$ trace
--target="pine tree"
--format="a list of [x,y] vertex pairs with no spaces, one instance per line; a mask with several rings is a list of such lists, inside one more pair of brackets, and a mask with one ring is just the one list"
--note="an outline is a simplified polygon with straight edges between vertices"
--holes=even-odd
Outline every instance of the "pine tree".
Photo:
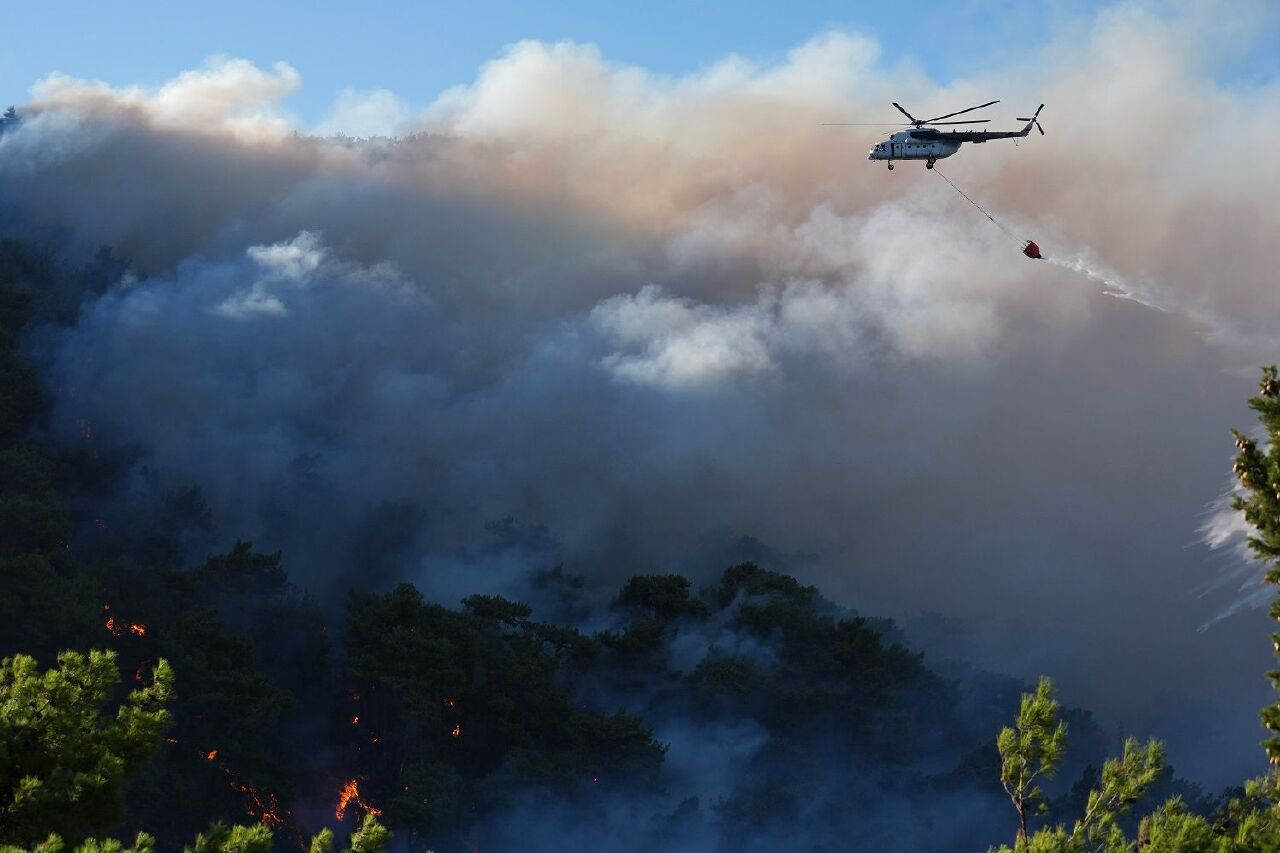
[[1013,727],[1006,727],[1000,732],[997,743],[1001,759],[1001,782],[1017,813],[1019,822],[1018,835],[1020,840],[1027,836],[1029,813],[1040,806],[1043,796],[1036,779],[1053,777],[1063,756],[1066,739],[1066,724],[1057,719],[1059,704],[1054,697],[1052,680],[1042,676],[1035,692],[1022,695],[1019,713]]
[[154,667],[149,685],[131,692],[112,718],[103,713],[119,680],[114,652],[92,651],[86,656],[70,651],[58,655],[58,666],[41,673],[34,658],[22,655],[0,660],[0,844],[37,844],[53,833],[77,841],[119,819],[122,807],[120,789],[126,775],[140,767],[157,747],[170,718],[166,706],[173,696],[173,672],[163,659]]
[[[1253,531],[1248,540],[1250,548],[1267,566],[1264,576],[1265,583],[1280,585],[1280,382],[1275,365],[1264,367],[1258,395],[1250,399],[1249,404],[1258,414],[1266,435],[1267,449],[1261,448],[1257,441],[1239,432],[1234,432],[1238,451],[1233,468],[1241,489],[1233,501],[1234,508],[1242,512]],[[1262,724],[1271,734],[1263,743],[1272,766],[1280,765],[1280,699],[1261,711]],[[1271,617],[1280,622],[1280,593],[1270,607]],[[1273,686],[1280,690],[1280,670],[1271,670],[1267,675]],[[1273,650],[1280,657],[1280,633],[1272,633]]]
[[[1064,826],[1044,827],[1031,834],[1028,829],[1028,815],[1042,806],[1043,796],[1036,779],[1051,777],[1061,761],[1066,747],[1066,725],[1058,719],[1059,705],[1050,679],[1042,677],[1035,692],[1023,694],[1015,726],[1003,728],[996,743],[1001,757],[1001,781],[1019,816],[1019,825],[1012,853],[1084,853],[1088,851],[1127,851],[1134,848],[1119,825],[1119,820],[1149,790],[1165,770],[1164,747],[1154,739],[1143,746],[1135,739],[1126,739],[1121,757],[1106,760],[1096,787],[1088,792],[1084,814],[1069,831]],[[1165,805],[1170,817],[1161,826],[1162,832],[1172,824],[1174,804]],[[1163,848],[1188,853],[1201,848]],[[1010,848],[1002,847],[999,853],[1009,853]]]

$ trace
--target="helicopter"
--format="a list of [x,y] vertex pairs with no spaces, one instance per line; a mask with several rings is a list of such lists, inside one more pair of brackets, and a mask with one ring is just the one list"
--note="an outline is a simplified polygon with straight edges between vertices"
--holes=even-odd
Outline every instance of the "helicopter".
[[[891,104],[907,118],[912,129],[895,132],[869,150],[868,161],[885,160],[889,170],[894,170],[894,160],[925,160],[926,168],[933,169],[937,160],[953,156],[966,141],[977,144],[995,139],[1020,138],[1028,136],[1033,125],[1043,136],[1045,132],[1037,119],[1045,104],[1038,107],[1032,117],[1015,119],[1027,123],[1020,131],[963,131],[941,130],[929,125],[953,125],[987,123],[990,119],[951,121],[942,120],[998,104],[998,100],[925,120],[917,119],[895,101]],[[830,126],[851,126],[884,123],[826,123]]]

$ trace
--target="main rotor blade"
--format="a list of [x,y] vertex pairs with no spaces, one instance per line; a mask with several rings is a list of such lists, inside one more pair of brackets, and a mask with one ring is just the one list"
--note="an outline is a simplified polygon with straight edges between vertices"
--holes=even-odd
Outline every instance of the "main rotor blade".
[[988,123],[991,119],[985,119],[981,120],[968,120],[954,121],[930,122],[927,124],[948,125],[970,124],[979,123]]
[[1000,102],[999,100],[994,100],[990,102],[933,118],[925,121],[926,124],[933,123],[941,119],[949,118],[953,116],[984,108]]
[[919,121],[896,102],[892,102],[892,105],[905,115],[910,120],[912,124],[922,124],[923,122]]
[[891,123],[834,123],[828,122],[826,123],[822,123],[822,126],[893,126],[897,127],[906,126],[908,124],[899,122]]
[[1035,126],[1040,133],[1041,135],[1045,135],[1045,132],[1039,122],[1037,121]]

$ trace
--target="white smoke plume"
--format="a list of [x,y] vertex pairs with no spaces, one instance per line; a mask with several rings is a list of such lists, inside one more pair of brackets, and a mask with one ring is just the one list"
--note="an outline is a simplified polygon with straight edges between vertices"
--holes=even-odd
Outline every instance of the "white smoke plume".
[[[69,442],[90,421],[96,441],[144,447],[146,465],[172,486],[201,485],[223,534],[285,549],[293,576],[317,589],[410,578],[439,596],[500,586],[538,555],[608,583],[637,570],[712,571],[737,535],[755,535],[781,553],[807,555],[797,570],[841,602],[871,612],[941,611],[969,621],[981,664],[1057,676],[1072,699],[1171,740],[1174,763],[1208,778],[1239,779],[1257,758],[1254,712],[1267,653],[1258,614],[1246,610],[1209,633],[1196,631],[1221,605],[1188,594],[1213,569],[1194,539],[1202,505],[1218,491],[1229,427],[1247,425],[1249,382],[1233,369],[1273,359],[1280,298],[1271,273],[1280,161],[1223,153],[1220,143],[1246,125],[1260,139],[1280,131],[1277,83],[1234,85],[1214,78],[1215,58],[1240,48],[1250,10],[1165,12],[1123,3],[1064,33],[1039,54],[940,82],[856,33],[824,32],[772,65],[733,57],[681,78],[613,64],[591,45],[519,42],[416,116],[391,92],[345,93],[313,137],[279,103],[301,83],[294,70],[219,58],[152,91],[52,75],[36,85],[19,124],[0,135],[0,227],[10,234],[55,233],[74,247],[113,246],[142,277],[85,302],[77,324],[39,343],[59,398],[53,422]],[[999,96],[993,127],[1044,104],[1045,137],[967,147],[946,168],[996,216],[1058,259],[1086,246],[1080,261],[1035,264],[923,167],[888,171],[864,160],[875,135],[822,122],[891,120],[890,100],[933,115]],[[1154,689],[1210,697],[1193,726],[1163,731],[1150,702]],[[555,545],[492,544],[492,523],[508,517],[546,527]],[[1161,312],[1108,298],[1077,271]],[[1224,733],[1210,748],[1199,735],[1208,726]]]

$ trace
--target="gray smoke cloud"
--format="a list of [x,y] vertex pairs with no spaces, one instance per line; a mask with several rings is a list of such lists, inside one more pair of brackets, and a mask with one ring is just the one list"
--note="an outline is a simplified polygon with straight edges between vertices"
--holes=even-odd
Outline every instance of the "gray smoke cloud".
[[[590,45],[520,42],[417,115],[388,92],[345,93],[320,132],[363,125],[399,139],[307,135],[278,104],[302,82],[293,68],[217,58],[153,91],[53,76],[36,84],[19,125],[0,136],[0,217],[10,234],[57,230],[78,247],[115,246],[140,275],[84,303],[78,322],[37,342],[59,395],[53,422],[63,438],[142,446],[147,466],[172,486],[201,485],[222,536],[285,549],[292,575],[317,591],[410,578],[436,597],[514,588],[531,565],[558,560],[604,586],[635,572],[677,568],[705,578],[742,534],[794,557],[789,568],[844,605],[905,618],[923,609],[962,618],[976,663],[1026,675],[1055,674],[1069,703],[1094,707],[1126,731],[1169,737],[1174,765],[1213,784],[1261,769],[1255,708],[1267,698],[1265,616],[1246,608],[1202,632],[1232,593],[1195,594],[1225,560],[1197,543],[1230,460],[1229,426],[1247,426],[1253,365],[1273,358],[1280,297],[1270,274],[1280,162],[1263,156],[1229,170],[1221,144],[1246,125],[1260,139],[1280,129],[1277,85],[1227,85],[1213,78],[1214,58],[1240,45],[1251,11],[1163,13],[1124,3],[1069,31],[1037,55],[940,82],[856,33],[825,32],[768,66],[735,57],[677,79],[611,63]],[[888,172],[863,160],[875,135],[822,122],[889,120],[892,99],[927,115],[994,98],[996,127],[1044,102],[1047,137],[970,147],[940,167],[1003,222],[1064,263],[1037,264],[923,167]],[[1084,270],[1139,302],[1114,300]]]

